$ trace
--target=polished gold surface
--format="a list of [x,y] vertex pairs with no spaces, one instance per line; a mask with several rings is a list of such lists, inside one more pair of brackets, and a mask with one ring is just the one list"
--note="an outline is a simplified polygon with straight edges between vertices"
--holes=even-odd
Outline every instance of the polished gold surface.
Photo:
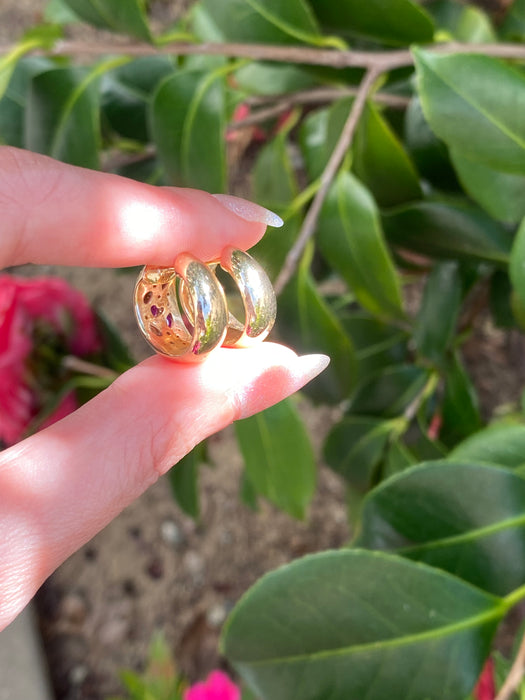
[[231,275],[237,286],[242,299],[245,314],[244,323],[230,313],[227,333],[223,345],[230,347],[248,347],[265,339],[270,332],[274,324],[276,315],[276,297],[271,283],[262,266],[247,253],[241,250],[230,247],[223,251],[220,262],[221,268]]
[[223,342],[226,334],[228,315],[223,291],[209,267],[188,254],[182,254],[176,259],[174,267],[164,268],[149,266],[144,268],[136,284],[134,298],[134,307],[138,325],[147,341],[155,351],[168,357],[189,361],[200,359]]

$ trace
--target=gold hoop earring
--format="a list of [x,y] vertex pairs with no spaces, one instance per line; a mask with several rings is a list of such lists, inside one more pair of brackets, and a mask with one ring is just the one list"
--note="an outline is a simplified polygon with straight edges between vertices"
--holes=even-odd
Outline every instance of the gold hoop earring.
[[231,276],[239,289],[244,308],[245,318],[243,324],[230,312],[226,337],[223,343],[224,347],[248,347],[265,339],[270,332],[274,324],[276,315],[276,297],[271,283],[266,273],[260,264],[246,252],[229,246],[221,253],[220,267]]
[[163,267],[145,266],[136,283],[134,295],[134,309],[139,327],[145,339],[156,352],[167,357],[185,361],[193,361],[201,359],[224,341],[227,330],[228,315],[224,292],[209,267],[189,254],[184,253],[178,256],[173,267]]

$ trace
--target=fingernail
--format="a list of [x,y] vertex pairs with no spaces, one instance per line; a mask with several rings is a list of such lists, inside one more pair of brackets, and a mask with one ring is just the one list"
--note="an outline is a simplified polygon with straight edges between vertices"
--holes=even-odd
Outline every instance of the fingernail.
[[301,384],[301,387],[310,382],[326,369],[330,362],[330,357],[323,354],[309,354],[311,355],[300,356],[295,363],[295,370],[294,372],[297,382]]
[[281,227],[284,223],[280,216],[264,207],[250,201],[232,195],[222,194],[213,194],[212,196],[218,200],[222,205],[240,217],[251,222],[259,222],[274,227]]
[[265,409],[301,389],[323,371],[329,364],[330,358],[325,355],[313,354],[300,357],[295,356],[292,360],[282,365],[268,368],[253,380],[247,383],[242,382],[226,392],[233,405],[237,407],[238,413],[237,418],[245,418]]

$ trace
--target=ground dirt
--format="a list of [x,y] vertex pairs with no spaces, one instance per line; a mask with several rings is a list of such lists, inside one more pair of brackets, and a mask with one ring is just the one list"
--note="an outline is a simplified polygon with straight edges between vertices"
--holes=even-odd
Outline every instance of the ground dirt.
[[[153,631],[162,630],[181,670],[194,680],[223,663],[217,654],[217,640],[224,617],[242,593],[265,572],[305,553],[343,545],[349,536],[343,486],[338,477],[324,468],[319,455],[319,488],[306,522],[296,522],[264,502],[255,514],[240,503],[238,495],[242,463],[231,428],[210,440],[210,455],[214,466],[201,469],[202,516],[198,524],[183,514],[174,502],[166,479],[161,480],[67,562],[45,584],[38,597],[41,627],[58,700],[101,700],[121,690],[117,672],[123,668],[143,668]],[[498,332],[482,318],[465,350],[487,413],[500,404],[517,401],[525,380],[523,336]],[[61,274],[85,292],[91,301],[113,321],[139,360],[149,353],[138,332],[131,310],[134,275],[106,270],[48,268],[25,270],[28,274]],[[0,42],[7,42],[37,20],[45,3],[35,0],[0,0]],[[303,399],[298,401],[318,453],[324,436],[333,418],[331,410],[315,410]],[[168,24],[184,3],[155,2],[156,21]]]

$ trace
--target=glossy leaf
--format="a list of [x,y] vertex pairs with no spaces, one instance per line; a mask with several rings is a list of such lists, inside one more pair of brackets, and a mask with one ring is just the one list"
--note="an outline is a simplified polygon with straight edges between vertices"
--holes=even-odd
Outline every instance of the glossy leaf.
[[426,117],[435,133],[451,148],[473,161],[502,172],[525,174],[525,123],[521,116],[525,108],[525,77],[515,69],[496,59],[480,55],[441,55],[419,49],[413,50],[418,77],[419,92]]
[[400,207],[383,214],[382,221],[385,232],[391,243],[431,257],[445,259],[474,260],[490,262],[504,266],[508,263],[512,242],[512,237],[507,230],[478,208],[460,200],[429,200]]
[[227,622],[221,640],[222,652],[263,700],[318,700],[322,698],[333,700],[403,698],[437,700],[457,700],[467,695],[479,675],[497,624],[507,610],[501,601],[443,572],[384,554],[354,550],[313,554],[265,576],[240,600]]
[[479,403],[475,388],[465,369],[458,352],[451,359],[445,371],[445,389],[442,407],[442,414],[443,422],[440,432],[440,439],[449,447],[481,428],[482,424],[479,407]]
[[311,180],[317,179],[323,171],[337,143],[340,134],[347,119],[353,103],[353,98],[344,98],[335,102],[331,107],[313,112],[304,120],[299,131],[299,142],[307,171]]
[[421,367],[406,364],[390,367],[386,367],[360,384],[352,397],[349,408],[349,414],[359,415],[381,416],[394,418],[400,415],[403,411],[420,393],[424,388],[430,376],[429,371]]
[[388,451],[385,457],[382,473],[383,480],[401,472],[414,465],[417,461],[412,453],[406,445],[399,438],[391,441]]
[[405,114],[404,137],[407,148],[419,172],[423,178],[440,189],[446,191],[456,190],[459,186],[456,175],[451,163],[448,151],[444,143],[437,138],[426,120],[418,96],[411,99]]
[[316,44],[320,42],[321,38],[316,20],[306,0],[223,0],[202,0],[199,4],[201,13],[205,13],[217,36],[223,41],[281,44],[304,42]]
[[357,363],[357,376],[359,380],[363,380],[383,368],[401,363],[407,359],[408,354],[407,341],[409,336],[406,332],[368,315],[361,311],[339,314],[339,319],[346,333],[352,340],[354,346]]
[[322,254],[328,262],[345,280],[362,306],[375,315],[386,319],[397,318],[404,318],[399,280],[388,250],[385,244],[377,207],[368,190],[350,173],[341,172],[335,180],[322,210],[318,227],[318,241]]
[[149,56],[137,59],[105,75],[101,83],[101,105],[105,116],[114,130],[121,135],[127,138],[146,142],[149,138],[149,133],[147,121],[148,104],[152,93],[160,81],[175,71],[174,63],[169,56]]
[[480,43],[498,41],[489,16],[481,9],[472,5],[465,6],[453,0],[439,0],[430,4],[429,10],[433,15],[440,30],[449,32],[455,39],[462,42]]
[[195,447],[174,466],[168,473],[168,477],[174,498],[182,510],[187,514],[194,518],[198,518],[200,513],[200,507],[198,485],[199,468],[207,459],[207,451],[205,442],[201,442]]
[[396,426],[395,422],[380,419],[357,416],[347,416],[334,426],[327,437],[324,447],[324,457],[328,465],[335,471],[343,476],[351,485],[354,489],[364,492],[370,488],[378,466],[385,454],[387,443]]
[[473,463],[464,463],[452,459],[418,465],[382,483],[366,497],[362,513],[362,529],[356,542],[357,546],[394,551],[405,556],[446,570],[492,593],[504,595],[525,583],[525,479],[514,472],[493,466]]
[[452,148],[451,155],[453,164],[459,178],[466,192],[492,217],[505,223],[514,224],[521,220],[525,215],[525,175],[501,172],[466,157]]
[[3,97],[0,101],[0,143],[17,147],[23,148],[25,144],[24,127],[24,115],[29,87],[32,79],[37,74],[53,67],[53,63],[48,58],[33,56],[28,56],[18,61]]
[[318,352],[326,354],[331,358],[330,365],[317,379],[305,388],[306,393],[314,399],[331,403],[340,401],[348,396],[355,382],[356,372],[355,352],[351,341],[334,313],[320,294],[309,270],[308,260],[304,260],[296,274],[279,297],[279,310],[277,322],[277,329],[283,340],[291,344],[301,352]]
[[316,474],[315,461],[308,434],[297,410],[291,400],[285,400],[261,413],[235,423],[236,433],[250,480],[257,492],[294,517],[303,518],[315,490]]
[[25,114],[25,123],[26,145],[30,150],[49,155],[55,158],[72,164],[95,169],[98,168],[99,129],[98,98],[95,83],[103,69],[103,63],[88,73],[81,69],[73,68],[56,68],[37,75],[31,82]]
[[373,103],[368,102],[359,123],[354,142],[353,169],[362,182],[369,188],[380,207],[389,207],[421,198],[422,194],[418,176],[412,163],[397,137],[387,122]]
[[224,78],[220,72],[182,71],[162,81],[154,95],[151,108],[151,125],[153,138],[156,144],[160,158],[173,184],[182,184],[214,192],[226,191],[227,183],[225,139],[226,120],[225,109]]
[[254,61],[240,68],[235,74],[236,82],[239,88],[252,94],[265,95],[280,95],[295,91],[303,90],[313,87],[316,82],[315,78],[305,68],[292,64],[266,63]]
[[414,333],[414,342],[419,354],[433,363],[440,366],[443,362],[445,354],[452,342],[462,299],[462,283],[459,268],[457,262],[445,262],[434,265],[426,284],[422,301],[417,317]]
[[525,425],[496,424],[474,433],[456,446],[448,455],[451,460],[457,462],[485,462],[511,468],[522,468],[525,464]]
[[[275,212],[284,214],[286,209],[299,193],[299,188],[295,172],[291,161],[288,138],[288,129],[284,128],[267,144],[260,151],[252,171],[253,200]],[[253,248],[253,254],[262,264],[271,279],[275,279],[283,266],[286,257],[297,236],[302,220],[300,213],[286,217],[283,227],[279,228],[269,227],[260,242]]]
[[145,0],[108,0],[64,0],[65,4],[70,7],[79,18],[97,27],[111,31],[130,35],[147,41],[151,41],[151,34],[147,22],[145,11]]
[[426,11],[411,0],[368,0],[364,3],[360,0],[342,0],[336,3],[323,0],[309,0],[320,22],[332,32],[360,36],[394,45],[408,45],[415,42],[423,43],[432,41],[434,29],[433,21]]
[[516,235],[511,254],[509,271],[512,284],[515,291],[522,303],[525,303],[525,219],[524,219]]

